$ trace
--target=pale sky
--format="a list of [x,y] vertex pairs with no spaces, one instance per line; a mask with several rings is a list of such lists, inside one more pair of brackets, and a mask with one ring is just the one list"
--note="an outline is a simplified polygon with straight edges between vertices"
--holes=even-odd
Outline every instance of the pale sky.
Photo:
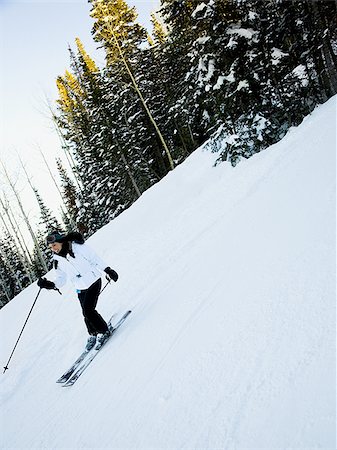
[[[85,0],[64,0],[52,1],[48,0],[32,1],[22,0],[16,1],[0,0],[0,49],[1,55],[0,78],[0,118],[1,122],[0,135],[0,157],[4,161],[15,178],[19,167],[16,150],[26,163],[28,172],[32,175],[32,180],[49,206],[48,198],[52,198],[54,203],[59,203],[59,197],[37,148],[42,149],[56,174],[55,156],[63,156],[58,137],[48,116],[47,99],[54,104],[57,94],[55,82],[58,75],[62,75],[69,66],[68,44],[75,50],[75,38],[79,36],[87,51],[99,65],[103,65],[104,54],[96,51],[96,43],[92,40],[91,31],[93,21],[89,15],[91,5]],[[150,13],[158,8],[159,0],[128,0],[129,6],[136,6],[139,15],[138,21],[151,30]],[[19,183],[21,192],[29,189],[20,173]],[[34,201],[32,197],[32,211]]]

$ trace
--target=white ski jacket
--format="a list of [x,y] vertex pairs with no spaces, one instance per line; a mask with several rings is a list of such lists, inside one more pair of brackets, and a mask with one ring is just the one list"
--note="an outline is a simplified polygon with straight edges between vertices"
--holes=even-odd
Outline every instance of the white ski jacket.
[[56,254],[53,255],[54,262],[54,283],[58,289],[65,285],[68,279],[72,283],[76,290],[83,290],[87,289],[96,281],[101,277],[104,270],[108,265],[86,244],[79,244],[72,241],[72,251],[75,257],[73,257],[68,254],[64,257]]

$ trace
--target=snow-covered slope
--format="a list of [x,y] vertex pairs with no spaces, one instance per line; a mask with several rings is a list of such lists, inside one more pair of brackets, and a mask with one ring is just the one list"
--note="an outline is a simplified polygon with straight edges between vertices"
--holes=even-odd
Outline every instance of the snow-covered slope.
[[[62,294],[42,291],[8,371],[1,376],[1,448],[67,449],[160,449],[335,448],[335,160],[336,98],[319,107],[297,128],[291,130],[281,142],[233,168],[227,164],[212,167],[217,155],[199,150],[158,184],[148,191],[128,210],[93,236],[89,242],[119,273],[120,280],[106,289],[100,299],[99,310],[105,316],[131,308],[132,315],[73,388],[64,388],[54,382],[78,355],[87,339],[77,298],[69,286]],[[0,361],[5,364],[37,292],[35,283],[0,311],[1,340]]]

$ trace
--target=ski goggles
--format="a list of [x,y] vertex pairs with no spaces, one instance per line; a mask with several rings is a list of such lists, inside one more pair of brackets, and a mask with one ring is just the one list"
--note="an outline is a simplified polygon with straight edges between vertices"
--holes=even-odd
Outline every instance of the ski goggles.
[[51,234],[46,237],[46,243],[47,245],[52,244],[56,242],[60,242],[60,240],[64,237],[61,234],[57,233],[53,234]]

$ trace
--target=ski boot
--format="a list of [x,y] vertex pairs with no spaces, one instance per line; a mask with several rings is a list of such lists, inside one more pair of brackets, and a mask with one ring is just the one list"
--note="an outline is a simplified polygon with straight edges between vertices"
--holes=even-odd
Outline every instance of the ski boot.
[[86,351],[90,351],[95,345],[96,344],[96,340],[97,340],[95,335],[90,335],[87,342],[85,349]]

